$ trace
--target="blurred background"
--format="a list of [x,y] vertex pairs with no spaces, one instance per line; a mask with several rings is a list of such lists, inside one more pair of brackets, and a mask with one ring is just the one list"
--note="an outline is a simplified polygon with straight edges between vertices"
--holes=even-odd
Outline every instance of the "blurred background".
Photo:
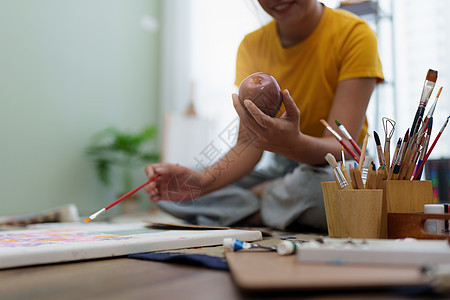
[[[0,1],[0,216],[26,213],[74,202],[83,216],[92,213],[111,202],[129,186],[138,186],[146,180],[144,168],[148,161],[169,161],[195,167],[210,163],[228,150],[234,140],[229,131],[236,123],[236,115],[231,103],[231,93],[238,91],[234,83],[235,59],[238,46],[244,35],[270,21],[254,0],[28,0]],[[450,2],[445,0],[424,1],[414,0],[379,0],[354,3],[335,1],[323,1],[327,6],[347,8],[362,16],[377,33],[386,82],[378,86],[368,109],[370,131],[383,132],[382,116],[398,121],[392,144],[411,126],[428,69],[438,70],[439,76],[432,99],[440,86],[444,86],[434,117],[434,137],[450,111],[448,83],[450,66]],[[448,179],[449,133],[445,131],[430,158],[444,161],[444,172]],[[147,211],[151,206],[145,194],[141,190],[138,201],[139,211]],[[121,146],[128,141],[134,141],[136,148],[124,150]],[[120,158],[133,163],[120,165],[110,164]],[[105,185],[100,176],[109,170],[109,179]],[[215,157],[204,155],[211,149],[215,150]]]

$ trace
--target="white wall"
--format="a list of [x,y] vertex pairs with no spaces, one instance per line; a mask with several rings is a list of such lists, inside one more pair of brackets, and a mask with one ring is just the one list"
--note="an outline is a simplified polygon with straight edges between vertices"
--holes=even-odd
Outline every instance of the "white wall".
[[[446,0],[425,1],[413,0],[393,1],[395,13],[395,21],[397,50],[395,60],[397,67],[397,81],[396,90],[399,110],[398,123],[398,137],[402,137],[406,131],[411,125],[419,104],[423,85],[429,68],[438,71],[438,77],[434,91],[427,106],[426,113],[433,102],[439,88],[444,86],[438,102],[434,116],[432,135],[430,146],[450,112],[450,58],[448,54],[450,50],[450,2]],[[450,131],[448,127],[442,135],[431,154],[429,159],[450,158]]]
[[[203,167],[195,163],[200,154],[211,142],[220,142],[218,136],[233,120],[237,115],[232,105],[231,94],[237,90],[234,84],[235,74],[235,63],[238,46],[245,35],[261,26],[262,22],[257,16],[264,16],[250,0],[230,0],[226,1],[208,0],[164,0],[163,53],[162,114],[172,113],[171,119],[183,120],[181,116],[189,105],[191,94],[191,86],[194,85],[193,94],[194,103],[197,114],[196,126],[192,124],[193,120],[186,120],[183,127],[175,121],[177,134],[167,138],[172,146],[178,143],[179,147],[172,147],[165,156],[166,161],[183,164],[192,167]],[[219,145],[222,155],[228,150],[228,146],[223,144]],[[187,140],[196,145],[183,146]],[[203,127],[205,123],[209,125],[206,132]]]
[[[113,200],[114,192],[102,186],[96,177],[94,169],[84,153],[90,138],[94,133],[111,125],[130,131],[140,130],[145,124],[158,124],[159,46],[159,31],[151,21],[159,18],[160,2],[156,0],[135,0],[131,1],[111,0],[0,0],[0,216],[36,211],[67,203],[75,203],[83,215],[97,210]],[[137,183],[145,179],[142,168]]]
[[232,141],[225,142],[218,137],[236,120],[237,115],[232,104],[231,94],[237,92],[235,84],[236,56],[239,45],[245,35],[255,30],[268,21],[269,17],[260,7],[256,1],[246,0],[213,1],[201,0],[190,0],[190,21],[189,26],[191,30],[189,55],[190,53],[190,80],[195,84],[194,97],[196,107],[199,117],[206,120],[211,124],[208,138],[197,152],[191,154],[193,158],[201,156],[200,152],[211,145],[224,155],[229,149]]

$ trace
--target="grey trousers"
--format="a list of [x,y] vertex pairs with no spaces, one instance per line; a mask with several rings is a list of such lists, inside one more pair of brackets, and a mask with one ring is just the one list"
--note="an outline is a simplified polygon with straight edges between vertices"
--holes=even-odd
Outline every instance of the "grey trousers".
[[[328,166],[314,166],[298,163],[273,153],[270,162],[265,167],[255,170],[236,183],[222,189],[192,200],[180,202],[162,201],[158,202],[158,206],[165,211],[177,217],[198,225],[223,226],[230,226],[259,211],[261,212],[264,225],[279,230],[284,230],[289,226],[294,224],[322,231],[327,231],[326,219],[320,182],[334,180],[332,168]],[[260,199],[250,192],[249,188],[269,180],[272,181],[264,190]]]

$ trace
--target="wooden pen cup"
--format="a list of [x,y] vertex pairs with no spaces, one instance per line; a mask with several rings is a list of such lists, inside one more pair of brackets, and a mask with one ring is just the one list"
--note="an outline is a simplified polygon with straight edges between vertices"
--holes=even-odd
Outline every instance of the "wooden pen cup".
[[[381,223],[382,197],[382,190],[369,189],[353,190],[341,190],[335,181],[321,182],[329,238],[344,238],[348,237],[359,238],[378,238],[380,234]],[[356,224],[354,227],[352,224]]]
[[340,230],[340,226],[338,210],[338,205],[336,199],[336,192],[340,189],[335,181],[328,181],[326,182],[321,182],[324,204],[326,216],[328,233],[329,237],[334,238],[341,238]]
[[381,235],[382,238],[388,238],[388,226],[389,226],[387,214],[390,213],[424,213],[424,204],[432,204],[433,202],[432,182],[428,180],[427,181],[411,180],[385,180],[382,185],[383,193],[382,220]]
[[352,190],[342,190],[336,191],[336,201],[338,204],[338,209],[340,228],[340,234],[342,238],[366,238],[375,239],[380,238],[381,228],[381,218],[383,195],[383,191],[380,189],[354,189]]

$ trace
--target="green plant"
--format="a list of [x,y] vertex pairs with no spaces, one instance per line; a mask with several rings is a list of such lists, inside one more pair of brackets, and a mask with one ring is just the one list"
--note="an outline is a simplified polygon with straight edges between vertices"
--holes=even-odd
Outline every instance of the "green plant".
[[115,127],[109,127],[95,134],[92,138],[91,144],[87,148],[86,153],[94,162],[98,177],[102,183],[108,186],[111,182],[113,168],[116,166],[121,170],[122,176],[122,182],[121,192],[126,192],[133,189],[132,174],[132,170],[138,167],[143,168],[146,163],[156,162],[160,160],[160,153],[156,149],[157,127],[152,125],[145,128],[141,131],[133,134],[120,131]]

